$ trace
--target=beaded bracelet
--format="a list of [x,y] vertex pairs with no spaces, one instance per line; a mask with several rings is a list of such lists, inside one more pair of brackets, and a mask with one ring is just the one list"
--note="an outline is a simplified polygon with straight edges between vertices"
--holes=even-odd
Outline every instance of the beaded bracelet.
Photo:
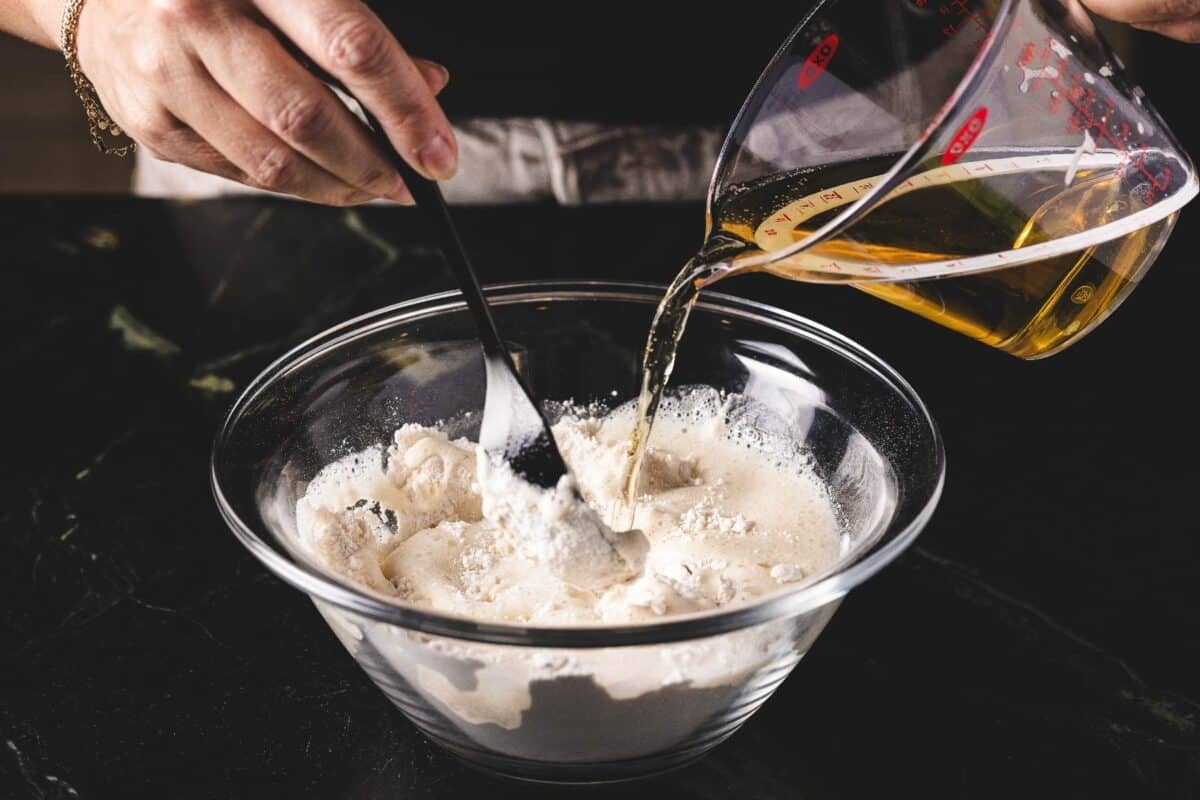
[[[134,150],[136,146],[106,112],[93,85],[80,68],[76,43],[76,35],[81,11],[85,0],[67,0],[63,11],[60,38],[68,72],[73,83],[75,93],[83,105],[87,116],[91,139],[101,153],[123,157]],[[122,136],[129,141],[118,143]]]

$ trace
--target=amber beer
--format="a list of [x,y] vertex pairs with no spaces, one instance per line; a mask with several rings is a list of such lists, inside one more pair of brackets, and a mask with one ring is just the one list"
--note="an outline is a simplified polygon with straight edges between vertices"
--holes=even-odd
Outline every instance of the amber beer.
[[[1023,359],[1042,358],[1064,349],[1108,316],[1125,298],[1157,254],[1173,216],[1118,239],[1024,265],[965,275],[890,282],[855,282],[853,277],[820,272],[820,263],[840,259],[876,264],[884,277],[889,268],[900,268],[1015,250],[1095,227],[1098,221],[1121,215],[1138,199],[1117,185],[1120,179],[1114,170],[1078,169],[1066,186],[1064,169],[1037,169],[992,173],[985,162],[977,162],[972,178],[930,182],[895,194],[853,225],[848,235],[758,268],[794,280],[824,282],[849,280],[861,290]],[[726,236],[723,254],[728,259],[731,240],[744,244],[743,256],[781,247],[808,236],[845,207],[834,207],[791,226],[766,223],[770,219],[787,220],[780,210],[797,207],[797,199],[821,193],[819,187],[846,186],[847,172],[876,176],[895,160],[894,155],[839,168],[841,176],[815,169],[729,192],[713,213],[709,224]]]
[[[710,211],[705,248],[678,274],[657,310],[644,354],[641,392],[624,480],[626,506],[617,524],[631,524],[641,459],[688,317],[702,287],[742,272],[760,270],[802,282],[847,282],[868,293],[1023,359],[1044,358],[1077,341],[1119,306],[1157,255],[1173,222],[1173,215],[1116,239],[1018,265],[968,273],[937,272],[940,264],[971,263],[1087,231],[1138,210],[1127,205],[1140,202],[1136,192],[1126,191],[1116,168],[1091,166],[1075,158],[1051,158],[1054,168],[1044,167],[1045,157],[993,156],[989,159],[931,167],[894,190],[844,235],[784,257],[764,260],[761,256],[806,239],[863,192],[869,192],[898,155],[802,171],[728,189]],[[920,274],[922,270],[939,275],[916,280],[862,280],[870,273],[885,279],[889,271]]]

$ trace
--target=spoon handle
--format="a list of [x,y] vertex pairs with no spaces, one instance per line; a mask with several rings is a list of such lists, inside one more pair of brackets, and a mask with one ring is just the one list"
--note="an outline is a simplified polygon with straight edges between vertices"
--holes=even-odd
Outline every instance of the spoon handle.
[[[398,171],[421,211],[426,214],[436,232],[443,254],[455,277],[477,327],[486,369],[487,389],[480,431],[480,442],[489,453],[500,455],[518,475],[545,488],[554,488],[568,471],[551,433],[548,419],[516,368],[510,353],[500,335],[438,184],[422,176],[400,156],[377,120],[363,104],[358,103],[366,121],[368,134],[379,151]],[[353,98],[340,82],[297,52],[296,57],[320,80]]]
[[422,176],[400,156],[388,138],[385,130],[372,113],[348,91],[339,80],[314,63],[303,52],[286,42],[285,47],[299,62],[319,80],[355,100],[365,119],[368,134],[378,150],[399,173],[417,205],[429,218],[436,232],[440,247],[479,328],[479,334],[485,357],[489,361],[502,358],[515,373],[515,368],[485,300],[474,269],[465,250],[444,198],[437,183]]
[[370,112],[363,108],[371,137],[379,150],[399,173],[414,199],[418,208],[429,216],[444,256],[480,329],[479,334],[485,354],[488,358],[503,358],[511,362],[510,356],[497,329],[488,305],[485,301],[474,269],[463,245],[444,198],[437,183],[422,176],[398,154],[380,125]]

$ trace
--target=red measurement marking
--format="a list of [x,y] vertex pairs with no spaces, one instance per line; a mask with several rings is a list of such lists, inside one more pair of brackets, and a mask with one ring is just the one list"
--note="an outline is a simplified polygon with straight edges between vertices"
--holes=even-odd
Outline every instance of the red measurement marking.
[[826,69],[838,47],[839,37],[835,32],[826,37],[813,51],[801,67],[796,79],[798,88],[802,90],[808,88]]
[[954,136],[950,145],[943,154],[941,160],[941,165],[951,165],[960,159],[977,139],[984,127],[987,119],[988,111],[986,106],[981,106],[971,115]]
[[1082,102],[1080,97],[1073,97],[1058,79],[1049,77],[1045,79],[1054,86],[1060,94],[1067,97],[1068,101],[1074,109],[1079,120],[1088,129],[1095,129],[1097,137],[1107,141],[1115,148],[1123,152],[1126,150],[1125,143],[1117,141],[1106,128],[1103,121],[1097,120],[1088,107]]
[[978,11],[969,8],[969,0],[947,0],[949,1],[939,6],[939,13],[943,16],[957,16],[957,22],[952,22],[944,25],[940,30],[944,37],[951,38],[963,30],[967,23],[973,23],[974,26],[982,35],[973,42],[974,47],[981,51],[987,43],[990,33],[988,24]]
[[[1044,80],[1053,89],[1048,104],[1049,110],[1053,113],[1071,112],[1066,121],[1066,130],[1074,134],[1093,130],[1098,142],[1106,141],[1122,154],[1123,159],[1128,157],[1128,136],[1116,133],[1107,128],[1116,111],[1114,104],[1108,98],[1103,99],[1106,107],[1103,118],[1098,120],[1091,107],[1098,99],[1096,88],[1085,85],[1080,73],[1070,68],[1066,59],[1053,53],[1048,39],[1039,47],[1032,41],[1026,43],[1018,60],[1020,67],[1027,68],[1035,59],[1041,63],[1040,74],[1032,80],[1031,87],[1035,87]],[[1059,75],[1053,76],[1044,74],[1045,67],[1053,64]],[[1066,100],[1070,108],[1063,108],[1062,99]],[[1123,126],[1123,133],[1129,127]]]
[[1139,152],[1134,160],[1135,166],[1145,175],[1155,189],[1159,191],[1165,191],[1169,186],[1170,179],[1172,172],[1168,166],[1163,166],[1163,181],[1160,183],[1152,173],[1146,169],[1143,155]]
[[1033,42],[1027,42],[1024,46],[1021,55],[1018,60],[1018,66],[1023,67],[1027,67],[1032,60],[1035,46]]
[[1131,131],[1127,122],[1123,122],[1116,129],[1116,122],[1111,123],[1116,130],[1110,130],[1109,124],[1116,111],[1114,103],[1106,98],[1103,119],[1097,119],[1088,104],[1096,101],[1095,89],[1089,88],[1081,92],[1078,85],[1069,90],[1057,78],[1048,78],[1048,82],[1057,89],[1061,95],[1066,97],[1074,111],[1068,122],[1068,130],[1079,132],[1084,130],[1095,133],[1097,142],[1107,142],[1121,154],[1118,170],[1131,162],[1149,181],[1150,187],[1146,201],[1155,202],[1170,186],[1172,170],[1166,165],[1157,176],[1146,167],[1141,144],[1136,144],[1131,152],[1129,139]]

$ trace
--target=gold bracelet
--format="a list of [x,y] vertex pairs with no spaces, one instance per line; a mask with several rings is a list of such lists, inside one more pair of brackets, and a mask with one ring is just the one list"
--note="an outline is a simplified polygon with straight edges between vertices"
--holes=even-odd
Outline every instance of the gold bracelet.
[[122,144],[112,143],[108,140],[118,140],[123,136],[129,138],[104,110],[94,86],[80,68],[76,42],[77,29],[81,11],[85,0],[66,0],[61,23],[60,39],[68,73],[73,83],[75,93],[83,105],[87,116],[91,139],[101,153],[123,157],[135,149],[136,143],[131,140]]

